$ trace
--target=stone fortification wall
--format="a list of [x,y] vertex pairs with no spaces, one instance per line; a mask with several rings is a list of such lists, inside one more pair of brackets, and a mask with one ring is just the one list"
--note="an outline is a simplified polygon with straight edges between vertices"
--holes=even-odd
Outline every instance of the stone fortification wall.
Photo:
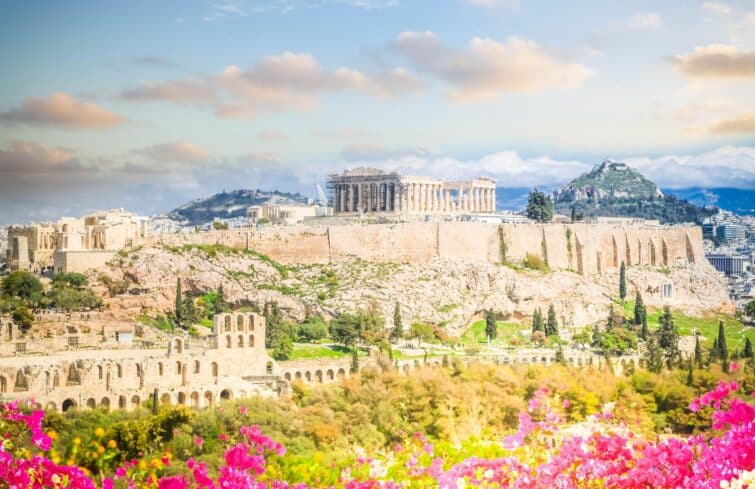
[[166,235],[160,237],[158,242],[167,245],[196,244],[220,244],[233,247],[253,249],[285,264],[304,263],[322,263],[357,258],[369,261],[385,262],[426,263],[436,257],[482,261],[493,263],[522,261],[528,253],[540,256],[553,268],[573,270],[583,274],[603,274],[605,270],[618,268],[623,261],[628,266],[670,267],[680,263],[704,263],[701,229],[695,226],[619,226],[603,224],[496,224],[461,222],[411,222],[388,224],[354,224],[350,225],[278,227],[258,230],[236,230]]

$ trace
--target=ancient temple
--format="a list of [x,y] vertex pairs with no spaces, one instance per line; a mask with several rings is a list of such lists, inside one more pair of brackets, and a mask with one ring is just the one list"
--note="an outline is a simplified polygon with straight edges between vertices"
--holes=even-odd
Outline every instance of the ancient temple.
[[430,177],[402,175],[396,172],[387,172],[372,168],[359,168],[329,175],[328,186],[331,191],[334,214],[372,213],[495,213],[495,179],[482,177],[467,181],[446,181]]

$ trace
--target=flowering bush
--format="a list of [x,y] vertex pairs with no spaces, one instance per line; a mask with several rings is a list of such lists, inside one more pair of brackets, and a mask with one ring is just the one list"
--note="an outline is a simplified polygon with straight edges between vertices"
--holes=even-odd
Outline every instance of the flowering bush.
[[[715,389],[693,400],[689,407],[691,411],[710,410],[713,433],[685,438],[670,438],[655,442],[635,436],[607,410],[575,425],[566,425],[553,407],[569,408],[569,401],[556,399],[546,387],[538,390],[529,402],[527,412],[521,413],[518,431],[497,443],[481,444],[473,454],[431,442],[420,432],[381,458],[371,458],[360,450],[346,467],[330,467],[339,473],[336,486],[346,489],[381,489],[433,487],[453,489],[501,487],[526,489],[545,488],[738,488],[751,487],[755,478],[755,406],[736,395],[739,389],[737,382],[720,382]],[[183,473],[159,477],[143,470],[145,461],[136,459],[125,462],[112,479],[104,477],[99,485],[79,467],[57,464],[42,454],[51,449],[51,438],[42,431],[43,412],[18,403],[7,403],[0,408],[0,432],[5,433],[0,454],[0,479],[14,488],[84,488],[145,487],[163,489],[306,488],[306,484],[293,484],[277,478],[266,460],[286,453],[282,445],[265,436],[257,426],[243,426],[234,438],[223,433],[221,440],[226,444],[224,462],[211,473],[208,463],[189,458]],[[171,467],[170,456],[160,459],[161,467]],[[193,442],[200,451],[205,441],[195,436]]]

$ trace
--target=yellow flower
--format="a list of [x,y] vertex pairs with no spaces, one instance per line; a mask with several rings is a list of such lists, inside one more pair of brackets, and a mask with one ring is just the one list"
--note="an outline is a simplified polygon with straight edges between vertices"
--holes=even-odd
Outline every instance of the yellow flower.
[[114,449],[118,446],[117,445],[116,441],[111,439],[111,440],[108,441],[108,444],[107,444],[109,448]]
[[101,444],[97,449],[97,452],[100,454],[104,453],[105,449]]
[[78,437],[77,437],[73,439],[73,444],[77,446],[80,445],[81,441],[82,440]]
[[54,440],[58,438],[58,437],[57,433],[53,430],[51,430],[46,434],[53,440]]
[[98,427],[95,431],[95,436],[97,436],[99,438],[103,437],[105,435],[105,431],[102,427]]

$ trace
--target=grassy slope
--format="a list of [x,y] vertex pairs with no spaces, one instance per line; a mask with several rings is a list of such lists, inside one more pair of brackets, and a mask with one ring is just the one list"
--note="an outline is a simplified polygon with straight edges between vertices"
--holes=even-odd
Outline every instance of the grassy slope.
[[[508,345],[511,337],[518,336],[523,340],[524,338],[520,335],[520,331],[528,329],[526,325],[511,322],[497,321],[498,336],[490,344]],[[461,343],[466,345],[471,344],[487,344],[487,338],[485,332],[485,321],[481,320],[472,324],[463,334],[461,338]]]

